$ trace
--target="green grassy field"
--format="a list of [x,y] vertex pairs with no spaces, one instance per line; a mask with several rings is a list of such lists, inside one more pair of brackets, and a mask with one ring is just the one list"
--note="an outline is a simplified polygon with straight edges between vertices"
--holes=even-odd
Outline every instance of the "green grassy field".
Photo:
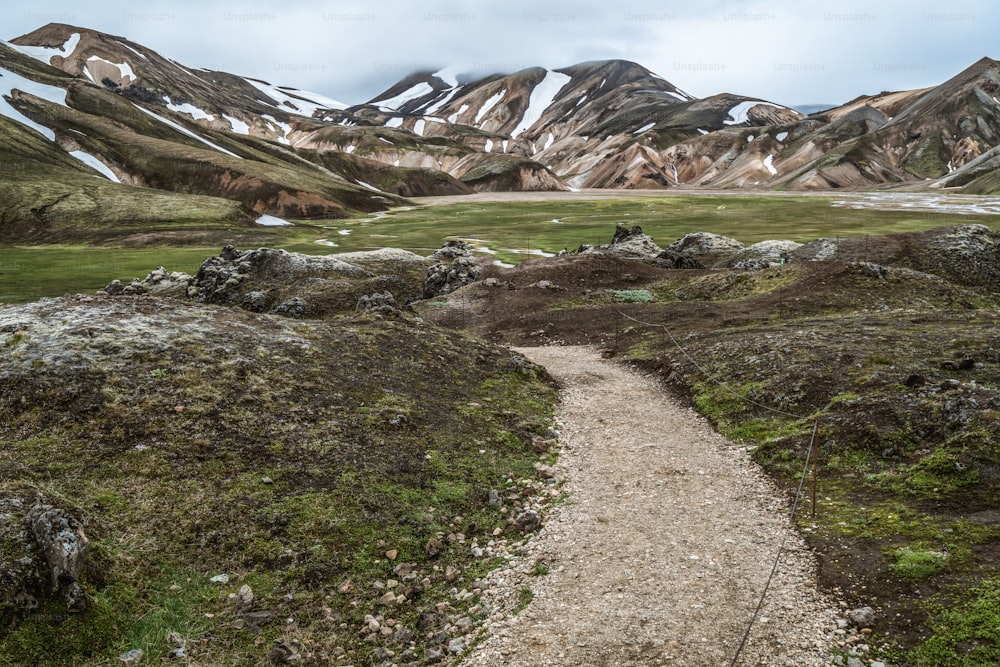
[[[405,207],[385,213],[323,223],[301,223],[300,227],[266,230],[277,246],[291,251],[320,254],[388,247],[406,248],[425,255],[453,237],[474,240],[477,247],[489,249],[501,261],[513,264],[543,252],[552,253],[586,244],[609,243],[615,224],[641,225],[662,247],[690,232],[707,231],[732,236],[747,244],[767,239],[808,241],[821,237],[841,237],[909,231],[953,224],[976,223],[991,225],[996,217],[984,214],[962,215],[939,212],[862,210],[833,206],[838,197],[748,196],[714,195],[625,198],[571,201],[459,203]],[[138,249],[77,245],[0,247],[0,302],[17,303],[42,297],[97,290],[115,278],[141,277],[160,264],[169,270],[196,271],[204,258],[218,253],[219,247],[157,246]]]

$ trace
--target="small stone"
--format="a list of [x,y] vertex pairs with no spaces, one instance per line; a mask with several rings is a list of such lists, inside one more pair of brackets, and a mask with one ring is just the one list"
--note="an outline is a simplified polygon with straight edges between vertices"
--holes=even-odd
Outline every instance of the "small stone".
[[867,606],[848,611],[846,615],[851,624],[856,627],[869,627],[873,625],[875,618],[875,612],[873,608]]
[[134,667],[140,663],[144,655],[144,651],[140,649],[132,649],[118,657],[119,663],[125,667]]
[[339,593],[346,594],[353,590],[354,586],[354,582],[350,579],[348,579],[340,584],[337,589]]
[[379,604],[386,606],[391,606],[396,602],[396,598],[395,594],[390,591],[386,593],[379,598]]
[[265,476],[261,478],[261,482],[264,484],[268,485],[273,484],[273,479],[267,476]]
[[454,566],[450,565],[446,569],[445,574],[445,578],[448,583],[454,583],[459,577],[461,573],[459,569]]
[[244,584],[241,587],[235,597],[235,601],[237,613],[239,613],[250,610],[252,608],[254,600],[254,594],[250,586]]
[[398,550],[393,549],[386,551],[385,556],[389,561],[395,561],[398,556]]
[[225,585],[229,583],[230,579],[228,574],[219,574],[210,578],[209,582],[216,583],[221,585]]
[[462,652],[465,650],[466,646],[465,642],[460,638],[458,638],[450,641],[448,645],[448,652],[453,654],[457,654]]
[[439,540],[435,538],[431,538],[425,545],[425,551],[428,556],[435,556],[439,554],[443,551],[444,547],[443,543]]

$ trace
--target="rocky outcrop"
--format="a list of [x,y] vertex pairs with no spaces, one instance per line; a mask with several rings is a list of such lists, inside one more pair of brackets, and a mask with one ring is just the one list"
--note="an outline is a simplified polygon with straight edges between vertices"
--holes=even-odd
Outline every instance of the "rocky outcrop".
[[581,254],[601,254],[606,253],[628,258],[649,259],[655,258],[662,253],[663,249],[656,245],[652,237],[644,233],[641,227],[637,225],[630,228],[626,227],[623,223],[619,223],[616,227],[611,243],[599,246],[581,245],[577,252]]
[[733,238],[707,232],[696,232],[687,235],[669,245],[666,250],[673,252],[699,262],[709,268],[725,264],[731,261],[745,249],[744,244]]
[[45,559],[49,581],[49,593],[54,596],[61,596],[66,599],[68,611],[82,611],[86,605],[86,596],[79,583],[82,571],[89,548],[89,541],[84,532],[84,523],[66,511],[49,505],[40,504],[31,508],[26,518],[31,533]]
[[82,611],[86,606],[86,595],[80,583],[89,549],[89,541],[84,532],[85,522],[69,511],[56,507],[31,488],[0,490],[0,544],[0,628],[8,627],[14,620],[34,612],[48,599],[61,598],[65,600],[67,610],[72,612]]
[[161,266],[142,279],[134,279],[125,285],[119,280],[112,281],[104,290],[114,296],[153,295],[192,299],[207,303],[239,306],[253,312],[269,312],[295,318],[319,317],[336,312],[349,312],[356,309],[361,297],[374,294],[389,294],[394,303],[403,303],[421,296],[428,266],[435,260],[402,250],[391,249],[320,256],[307,255],[269,248],[242,251],[227,245],[219,255],[205,260],[195,276],[179,272],[169,273]]
[[426,299],[450,293],[479,279],[481,268],[473,253],[472,246],[462,241],[449,241],[446,245],[432,254],[432,258],[442,260],[428,268],[423,290],[423,298]]
[[738,253],[731,262],[731,268],[740,269],[760,269],[783,264],[790,261],[792,253],[803,244],[786,240],[765,240],[747,247]]

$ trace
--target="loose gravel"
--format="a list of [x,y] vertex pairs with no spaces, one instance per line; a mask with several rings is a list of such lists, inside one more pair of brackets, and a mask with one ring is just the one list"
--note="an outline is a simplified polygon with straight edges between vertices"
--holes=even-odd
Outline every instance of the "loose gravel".
[[[780,564],[738,665],[843,665],[848,648],[862,657],[867,649],[845,626],[843,604],[826,597],[816,586],[815,559],[789,521],[790,502],[749,458],[746,449],[721,437],[692,410],[672,399],[656,382],[600,355],[587,347],[524,348],[518,352],[546,367],[564,388],[559,416],[561,452],[554,473],[564,479],[569,501],[547,510],[544,528],[507,565],[491,573],[484,582],[483,603],[489,614],[480,640],[461,664],[467,667],[545,666],[730,665],[756,607],[781,545],[786,540]],[[534,599],[519,614],[512,614],[526,600],[529,587]]]

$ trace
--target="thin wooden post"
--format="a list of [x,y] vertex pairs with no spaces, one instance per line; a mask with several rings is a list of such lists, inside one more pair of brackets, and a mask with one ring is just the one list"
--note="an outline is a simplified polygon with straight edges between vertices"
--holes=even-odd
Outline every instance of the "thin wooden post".
[[818,454],[816,444],[818,434],[819,418],[817,417],[814,424],[814,429],[810,446],[810,453],[812,457],[812,518],[816,518],[817,500],[818,470]]

